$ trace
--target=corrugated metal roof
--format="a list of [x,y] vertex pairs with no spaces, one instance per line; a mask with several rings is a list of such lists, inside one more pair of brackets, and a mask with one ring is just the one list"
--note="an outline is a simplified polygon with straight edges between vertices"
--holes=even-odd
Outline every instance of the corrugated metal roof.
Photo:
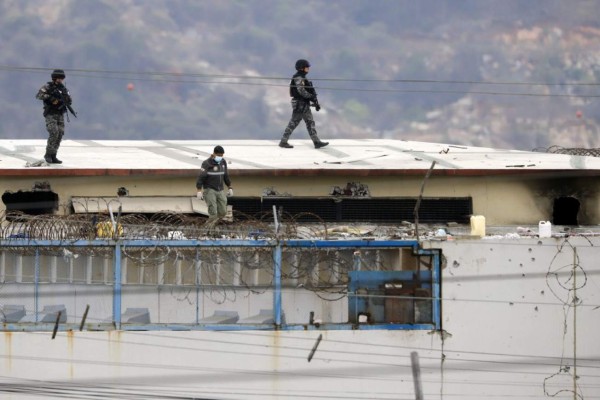
[[436,162],[435,174],[466,175],[511,174],[528,172],[561,171],[578,175],[598,175],[600,170],[600,158],[571,155],[554,154],[398,140],[376,139],[351,140],[331,140],[330,146],[316,150],[309,140],[292,140],[294,149],[283,149],[277,146],[278,140],[165,140],[117,141],[63,140],[58,156],[65,162],[59,165],[32,167],[26,166],[42,159],[46,144],[46,140],[0,140],[0,176],[60,176],[131,175],[143,174],[156,175],[195,175],[202,161],[210,155],[216,144],[224,146],[232,175],[301,175],[350,173],[357,176],[403,174],[420,174]]

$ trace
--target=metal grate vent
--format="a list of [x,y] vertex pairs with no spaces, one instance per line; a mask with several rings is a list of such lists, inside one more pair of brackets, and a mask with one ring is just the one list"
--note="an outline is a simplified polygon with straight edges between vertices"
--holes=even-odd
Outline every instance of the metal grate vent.
[[[298,216],[298,222],[311,222],[319,219],[329,222],[389,222],[414,221],[413,212],[417,202],[417,198],[343,198],[325,197],[321,198],[309,197],[287,197],[275,198],[233,197],[228,200],[236,212],[254,217],[262,213],[270,213],[274,204],[278,209],[282,207],[284,212],[293,216]],[[447,222],[468,223],[472,212],[472,197],[450,198],[422,198],[418,217],[421,222]]]

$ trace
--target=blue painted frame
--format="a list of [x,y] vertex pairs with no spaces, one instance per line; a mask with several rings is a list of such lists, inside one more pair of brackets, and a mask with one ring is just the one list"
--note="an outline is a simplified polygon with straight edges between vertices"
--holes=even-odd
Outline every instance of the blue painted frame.
[[[350,329],[369,330],[413,330],[422,329],[437,330],[441,329],[441,308],[440,304],[441,282],[441,264],[440,249],[421,249],[417,240],[295,240],[151,240],[146,239],[138,240],[129,239],[121,240],[112,240],[106,239],[65,241],[51,240],[11,239],[0,239],[0,248],[5,247],[114,247],[113,321],[116,329],[129,330],[269,330],[277,329],[284,330],[346,330]],[[274,269],[274,285],[273,304],[275,325],[197,325],[173,324],[121,325],[122,291],[122,274],[121,265],[123,249],[129,247],[155,247],[153,246],[190,247],[202,248],[209,247],[268,247],[273,249]],[[340,249],[357,248],[363,249],[368,248],[376,249],[387,248],[412,248],[414,254],[432,257],[432,266],[430,278],[433,304],[432,310],[433,324],[322,324],[318,327],[307,325],[282,325],[282,287],[281,283],[282,253],[286,248]],[[5,330],[31,331],[52,330],[54,325],[42,324],[29,325],[23,324],[5,324]],[[39,252],[36,248],[35,273],[35,308],[38,313]],[[71,329],[68,324],[62,324],[59,329],[64,330]],[[199,317],[198,302],[196,321]],[[197,287],[197,301],[200,294]],[[355,267],[359,266],[355,259]],[[429,278],[429,273],[423,276]]]
[[[384,311],[383,307],[375,306],[373,299],[384,295],[382,287],[383,284],[391,281],[405,284],[414,282],[416,275],[416,271],[349,271],[348,295],[349,299],[348,306],[348,310],[349,316],[357,316],[370,310],[372,319],[384,319],[380,313]],[[424,270],[419,272],[419,278],[422,288],[432,289],[432,271]],[[361,290],[367,290],[370,294],[365,296],[358,293]],[[433,321],[433,307],[432,309],[432,323]],[[411,327],[416,324],[410,324]]]

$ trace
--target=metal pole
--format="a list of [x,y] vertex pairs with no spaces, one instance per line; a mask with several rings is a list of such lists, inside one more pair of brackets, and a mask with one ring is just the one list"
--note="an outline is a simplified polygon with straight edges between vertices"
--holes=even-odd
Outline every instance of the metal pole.
[[417,352],[411,352],[411,364],[415,390],[415,400],[424,400],[423,396],[421,383],[420,370],[418,354]]
[[114,279],[113,302],[113,317],[116,329],[121,330],[121,311],[122,289],[121,252],[121,247],[119,243],[116,243],[114,249],[114,260],[113,275]]
[[[278,328],[281,326],[282,318],[281,319],[282,314],[281,305],[282,301],[281,286],[281,273],[282,265],[281,267],[282,257],[282,248],[280,243],[278,242],[277,246],[273,249],[274,255],[274,299],[273,297],[274,304],[274,319],[276,327]],[[272,206],[276,237],[278,237],[279,225],[277,215],[277,210],[275,205]]]
[[440,252],[433,252],[432,261],[433,261],[432,276],[432,283],[433,287],[432,296],[433,294],[432,305],[433,321],[436,328],[441,330],[442,326],[441,321],[441,284],[440,280],[441,262]]
[[356,271],[360,271],[361,267],[361,262],[362,264],[361,257],[361,253],[358,249],[354,251],[353,256],[353,270]]
[[272,206],[274,222],[275,232],[277,236],[279,229],[279,225],[277,215],[277,210],[275,205]]
[[421,185],[420,193],[413,211],[413,214],[415,222],[415,235],[418,242],[419,240],[419,210],[422,198],[426,183],[430,176],[436,164],[436,161],[433,161],[422,182],[422,187]]
[[282,313],[281,306],[282,302],[281,285],[281,276],[282,248],[279,243],[274,249],[274,309],[275,317],[274,315],[275,325],[279,328],[281,324],[282,318],[281,319]]
[[83,315],[80,325],[79,331],[82,331],[90,308],[89,304],[85,306],[87,307],[86,308]]
[[195,280],[196,288],[196,324],[200,323],[199,322],[200,316],[200,294],[202,281],[201,272],[201,263],[199,255],[199,251],[200,250],[196,249],[195,263],[196,281]]
[[35,317],[34,321],[37,323],[39,321],[39,317],[38,313],[39,309],[39,292],[40,270],[40,258],[39,249],[37,246],[35,251],[34,268],[34,313]]
[[312,359],[322,339],[322,334],[320,334],[311,351],[308,357],[308,361],[309,363]]
[[577,298],[576,291],[577,287],[576,284],[577,268],[578,264],[577,255],[577,251],[575,247],[573,249],[574,253],[573,266],[573,333],[573,395],[573,399],[577,400],[577,341],[576,316]]
[[58,311],[57,316],[53,330],[52,336],[51,339],[55,339],[58,328],[60,322],[61,314],[62,316],[62,311]]

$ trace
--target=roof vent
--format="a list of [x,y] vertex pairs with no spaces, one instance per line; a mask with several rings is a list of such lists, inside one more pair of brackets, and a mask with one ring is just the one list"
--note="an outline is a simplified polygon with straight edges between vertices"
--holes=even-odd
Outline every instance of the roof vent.
[[[228,202],[238,214],[253,217],[266,213],[272,212],[273,207],[282,208],[284,212],[290,215],[301,215],[297,222],[366,222],[397,223],[414,220],[413,214],[417,199],[413,198],[388,197],[382,198],[339,197],[230,197]],[[419,221],[424,222],[445,222],[469,223],[473,210],[471,197],[450,198],[422,198],[419,210]]]

